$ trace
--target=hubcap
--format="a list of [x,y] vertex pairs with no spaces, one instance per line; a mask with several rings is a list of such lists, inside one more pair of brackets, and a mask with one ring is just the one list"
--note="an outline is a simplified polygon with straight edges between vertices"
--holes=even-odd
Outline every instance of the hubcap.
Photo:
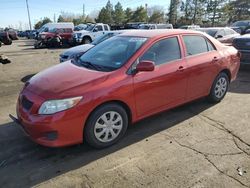
[[227,88],[227,81],[224,77],[220,77],[222,78],[219,78],[215,86],[215,95],[218,99],[219,98],[223,97],[226,92]]
[[118,113],[114,111],[109,111],[100,116],[96,122],[94,128],[94,132],[95,136],[99,141],[104,142],[109,142],[115,139],[119,134],[122,129],[123,125],[123,121],[121,115]]

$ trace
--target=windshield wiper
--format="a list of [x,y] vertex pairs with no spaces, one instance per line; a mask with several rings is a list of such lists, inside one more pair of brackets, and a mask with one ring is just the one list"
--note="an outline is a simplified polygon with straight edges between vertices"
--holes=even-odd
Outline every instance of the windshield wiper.
[[87,68],[93,69],[96,70],[101,70],[101,67],[92,63],[87,61],[82,61],[80,58],[79,60],[80,64]]

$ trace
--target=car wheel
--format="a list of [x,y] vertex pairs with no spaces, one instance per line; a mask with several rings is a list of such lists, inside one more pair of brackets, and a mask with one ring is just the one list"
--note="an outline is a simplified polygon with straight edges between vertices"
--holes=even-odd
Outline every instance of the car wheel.
[[6,45],[11,45],[12,44],[12,40],[7,40],[3,43]]
[[217,103],[221,101],[224,97],[225,96],[229,86],[229,79],[226,73],[222,72],[216,77],[211,88],[210,93],[208,97],[208,99],[210,102]]
[[96,148],[102,148],[110,146],[120,140],[125,133],[127,129],[128,125],[128,116],[124,108],[114,103],[110,103],[112,104],[107,104],[102,106],[94,111],[90,116],[86,124],[84,131],[84,137],[87,143],[92,146]]
[[87,37],[84,37],[82,41],[84,43],[82,44],[87,44],[91,43],[91,39]]

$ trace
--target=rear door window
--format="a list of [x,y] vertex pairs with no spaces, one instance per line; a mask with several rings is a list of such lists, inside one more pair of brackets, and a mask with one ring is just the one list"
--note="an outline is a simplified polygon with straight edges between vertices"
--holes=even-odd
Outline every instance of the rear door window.
[[170,62],[176,60],[181,59],[181,55],[179,43],[177,37],[173,37],[165,39],[164,39],[155,43],[155,44],[148,49],[140,59],[140,61],[145,60],[147,60],[155,62],[156,65],[158,65]]
[[203,53],[210,51],[215,50],[214,46],[210,43],[212,42],[207,41],[204,37],[200,36],[195,36],[191,35],[193,36],[183,36],[183,38],[186,48],[187,56],[195,55]]
[[104,28],[107,32],[109,30],[107,25],[104,25]]

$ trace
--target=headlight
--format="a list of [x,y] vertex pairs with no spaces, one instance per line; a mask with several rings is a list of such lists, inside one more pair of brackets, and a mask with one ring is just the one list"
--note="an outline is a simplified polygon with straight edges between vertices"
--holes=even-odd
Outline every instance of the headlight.
[[64,99],[58,100],[49,100],[44,102],[39,109],[39,112],[37,112],[41,115],[50,114],[54,114],[54,113],[62,111],[73,107],[79,103],[82,98],[83,97],[75,97],[73,98]]
[[83,53],[76,53],[78,54],[73,54],[68,58],[71,59],[77,59],[83,55]]
[[82,33],[77,33],[77,37],[81,37],[82,35]]
[[41,35],[41,39],[45,39],[46,37],[46,35]]

